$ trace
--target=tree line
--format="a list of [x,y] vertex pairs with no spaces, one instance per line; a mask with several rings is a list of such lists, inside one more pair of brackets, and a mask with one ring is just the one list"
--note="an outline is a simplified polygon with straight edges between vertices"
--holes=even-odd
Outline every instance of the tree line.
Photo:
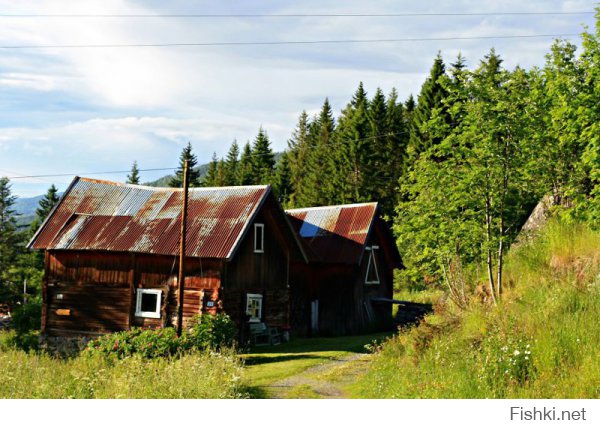
[[[447,65],[439,53],[417,97],[400,100],[396,88],[386,94],[378,87],[370,97],[361,82],[339,115],[335,115],[327,97],[316,116],[302,111],[284,152],[275,156],[267,131],[260,127],[255,138],[240,147],[235,140],[224,157],[213,156],[205,175],[201,179],[192,145],[188,143],[180,155],[180,165],[168,185],[181,187],[184,161],[189,162],[191,186],[226,186],[271,184],[284,207],[290,208],[378,201],[383,215],[393,228],[401,254],[407,267],[402,280],[412,284],[446,283],[451,287],[456,271],[463,266],[483,267],[487,290],[492,302],[500,299],[503,287],[503,258],[535,204],[544,196],[551,196],[556,210],[566,219],[579,219],[600,227],[600,24],[594,31],[583,32],[583,50],[578,54],[575,45],[565,40],[557,40],[552,44],[543,67],[505,69],[501,56],[492,49],[471,70],[461,55]],[[14,201],[7,178],[0,181],[0,288],[5,290],[15,268],[28,265],[19,258],[31,258],[22,249],[23,233],[18,231],[11,207]],[[127,182],[140,183],[139,167],[135,162]],[[49,191],[44,204],[53,205],[55,192]],[[41,205],[38,222],[48,213]]]

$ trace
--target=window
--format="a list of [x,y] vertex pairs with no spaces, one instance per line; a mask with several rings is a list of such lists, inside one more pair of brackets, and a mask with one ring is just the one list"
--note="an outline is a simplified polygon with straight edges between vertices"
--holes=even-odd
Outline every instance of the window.
[[365,281],[365,284],[380,284],[380,280],[379,278],[377,265],[375,255],[375,251],[378,250],[378,246],[374,246],[368,247],[366,249],[369,256]]
[[160,318],[161,298],[162,291],[155,289],[137,289],[137,295],[135,316],[149,318]]
[[262,302],[263,296],[260,294],[247,294],[247,306],[246,313],[249,317],[249,322],[260,322],[262,315]]
[[254,224],[254,252],[257,253],[264,253],[264,224],[263,224],[258,223]]

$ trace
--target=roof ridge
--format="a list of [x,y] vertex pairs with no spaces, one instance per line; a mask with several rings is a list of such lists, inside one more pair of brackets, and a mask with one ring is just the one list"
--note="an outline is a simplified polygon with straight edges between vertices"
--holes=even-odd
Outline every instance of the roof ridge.
[[318,210],[338,208],[344,208],[361,207],[373,205],[376,206],[379,202],[369,202],[365,203],[361,203],[343,204],[338,205],[320,206],[302,208],[288,209],[285,210],[286,213],[305,211],[314,210]]
[[[184,188],[148,186],[148,185],[131,184],[120,182],[98,179],[83,177],[79,177],[80,180],[92,183],[97,183],[102,184],[113,185],[123,187],[142,189],[152,190],[175,191],[182,191]],[[190,187],[189,190],[210,190],[233,189],[265,189],[270,185],[238,185],[234,186],[206,187]]]

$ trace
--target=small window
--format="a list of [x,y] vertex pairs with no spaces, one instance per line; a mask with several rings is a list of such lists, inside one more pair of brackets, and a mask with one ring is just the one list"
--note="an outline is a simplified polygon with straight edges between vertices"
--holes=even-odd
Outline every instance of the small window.
[[370,247],[365,248],[369,256],[366,275],[365,284],[380,284],[380,282],[376,260],[375,251],[378,250],[378,246],[374,246]]
[[264,253],[264,224],[263,224],[258,223],[254,224],[254,252],[257,253]]
[[137,289],[137,295],[135,316],[149,318],[160,318],[161,299],[162,291],[155,289]]
[[262,315],[262,302],[263,296],[260,294],[247,294],[247,306],[246,313],[249,317],[249,322],[260,322]]

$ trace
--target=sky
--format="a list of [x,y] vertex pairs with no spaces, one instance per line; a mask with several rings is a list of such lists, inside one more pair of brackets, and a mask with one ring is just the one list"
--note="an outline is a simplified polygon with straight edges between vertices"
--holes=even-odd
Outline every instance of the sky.
[[[142,181],[150,181],[169,173],[177,166],[182,147],[190,141],[201,164],[209,161],[213,153],[224,157],[234,139],[243,144],[255,137],[260,126],[266,130],[277,152],[284,149],[302,110],[314,115],[328,96],[337,117],[361,81],[371,96],[379,86],[387,93],[395,86],[401,99],[418,92],[438,51],[449,64],[460,51],[471,68],[494,46],[508,68],[542,66],[553,38],[543,38],[456,40],[441,41],[294,45],[5,49],[0,47],[0,175],[11,178],[13,195],[28,197],[45,193],[52,182],[63,191],[74,174],[124,182],[127,173],[89,174],[95,172],[129,170],[136,159],[141,169],[170,169],[141,173]],[[16,14],[128,15],[251,14],[353,14],[523,12],[592,12],[598,1],[581,0],[481,1],[334,1],[323,0],[231,1],[147,1],[113,0],[90,1],[0,0],[0,46],[252,42],[460,37],[539,34],[580,34],[586,25],[594,29],[593,14],[569,15],[378,17],[333,17],[199,18],[179,17],[125,18],[7,17]],[[68,176],[18,179],[14,177],[64,173]],[[579,45],[579,36],[568,38]]]

